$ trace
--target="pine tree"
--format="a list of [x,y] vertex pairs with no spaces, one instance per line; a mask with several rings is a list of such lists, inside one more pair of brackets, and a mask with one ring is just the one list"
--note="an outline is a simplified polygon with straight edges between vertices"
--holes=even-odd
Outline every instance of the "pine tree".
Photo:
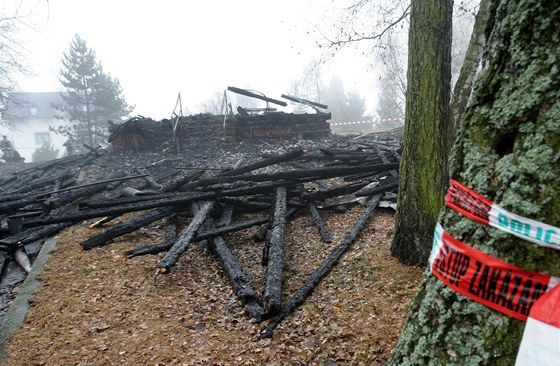
[[66,88],[66,92],[60,94],[64,103],[54,106],[60,113],[59,118],[76,122],[70,127],[59,127],[54,131],[66,136],[72,140],[92,146],[96,146],[103,143],[107,128],[107,121],[119,119],[128,115],[133,109],[125,100],[119,80],[104,72],[101,63],[96,60],[96,54],[79,35],[75,35],[71,43],[68,53],[64,53],[62,60],[63,67],[60,71],[60,82]]

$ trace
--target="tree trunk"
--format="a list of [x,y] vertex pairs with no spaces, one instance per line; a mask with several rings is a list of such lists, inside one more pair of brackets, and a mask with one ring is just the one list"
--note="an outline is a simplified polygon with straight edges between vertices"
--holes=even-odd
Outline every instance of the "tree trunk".
[[[557,3],[534,0],[493,0],[490,9],[489,23],[486,29],[488,42],[485,47],[483,70],[477,79],[472,102],[466,111],[455,147],[451,167],[452,177],[488,198],[510,212],[554,226],[560,226],[560,167],[559,163],[560,139],[560,70],[557,65],[560,55],[558,40],[560,36],[560,11]],[[525,324],[456,293],[427,271],[413,305],[412,313],[391,359],[390,365],[451,364],[486,365],[514,365]],[[560,276],[560,253],[534,244],[468,219],[446,207],[442,212],[441,221],[444,230],[463,242],[512,265],[531,271]]]
[[457,133],[464,112],[470,99],[475,79],[482,57],[483,47],[486,40],[485,29],[488,20],[490,4],[490,0],[481,0],[478,12],[476,16],[471,37],[462,67],[453,94],[451,108],[451,125],[449,129],[449,149],[451,149]]
[[447,137],[449,125],[451,22],[452,10],[452,0],[413,0],[411,6],[411,23],[409,37],[408,86],[403,150],[399,173],[400,177],[396,223],[396,231],[390,252],[402,263],[413,265],[426,265],[431,247],[433,229],[443,202],[444,191],[448,181],[447,163],[448,159]]

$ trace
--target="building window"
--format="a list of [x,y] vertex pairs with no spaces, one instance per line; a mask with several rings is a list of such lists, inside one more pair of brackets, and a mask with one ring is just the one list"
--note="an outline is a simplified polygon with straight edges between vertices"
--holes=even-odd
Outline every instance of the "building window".
[[41,146],[45,144],[51,144],[51,141],[49,132],[41,132],[39,133],[35,133],[35,138],[36,144]]

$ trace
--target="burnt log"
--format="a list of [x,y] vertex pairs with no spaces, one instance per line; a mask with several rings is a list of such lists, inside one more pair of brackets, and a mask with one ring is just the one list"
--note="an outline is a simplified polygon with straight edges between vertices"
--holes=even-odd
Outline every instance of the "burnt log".
[[145,175],[143,178],[148,186],[153,189],[156,190],[160,190],[164,187],[156,181],[146,170],[141,168],[137,168],[136,170],[139,174],[144,175]]
[[[215,227],[199,233],[194,237],[193,241],[198,241],[208,239],[224,234],[241,230],[254,226],[261,225],[269,222],[269,218],[257,219],[249,220],[226,226]],[[137,256],[148,254],[157,254],[164,251],[168,251],[172,246],[174,242],[165,241],[161,243],[148,245],[130,250],[126,253],[130,258]]]
[[306,150],[299,148],[300,149],[295,149],[283,154],[265,159],[254,163],[245,165],[222,173],[219,175],[226,176],[241,175],[261,168],[273,165],[295,159],[306,153]]
[[5,249],[19,245],[24,245],[29,244],[34,242],[54,235],[72,225],[67,223],[63,223],[59,224],[50,225],[37,229],[38,228],[25,230],[13,235],[6,237],[0,239],[0,249]]
[[161,190],[163,192],[171,192],[179,190],[182,186],[190,182],[198,180],[204,173],[204,170],[203,170],[192,173],[182,173],[180,176],[173,179],[172,182],[166,184]]
[[[232,286],[234,292],[243,305],[246,311],[251,317],[257,321],[261,321],[264,313],[264,311],[259,302],[250,280],[222,236],[215,236],[210,242],[210,249],[221,263],[225,274]],[[223,211],[219,225],[228,225],[231,220],[232,207],[230,206]]]
[[129,233],[163,218],[175,212],[176,208],[166,208],[146,213],[134,219],[116,226],[108,230],[103,233],[86,240],[81,244],[83,249],[87,250],[107,244],[110,240]]
[[166,274],[170,273],[172,267],[176,264],[180,257],[185,251],[201,226],[206,219],[211,209],[212,209],[216,201],[206,201],[194,217],[189,225],[170,249],[166,255],[158,264],[159,272]]
[[161,243],[143,246],[130,250],[125,253],[129,258],[133,258],[137,256],[152,254],[157,254],[161,252],[169,250],[173,245],[177,237],[178,229],[178,214],[173,214],[168,216],[166,220],[165,239]]
[[294,181],[292,180],[307,181],[322,178],[329,178],[364,172],[364,170],[372,172],[388,171],[394,169],[398,169],[399,163],[392,163],[390,164],[379,164],[344,167],[336,167],[309,169],[295,170],[284,172],[266,174],[244,175],[221,176],[217,176],[201,179],[188,187],[191,188],[216,184],[231,183],[238,181],[256,182],[275,181],[283,180]]
[[277,187],[275,194],[275,200],[273,220],[267,247],[268,257],[267,266],[265,274],[263,297],[263,305],[265,313],[273,315],[281,308],[281,299],[284,270],[284,259],[285,255],[284,251],[287,201],[287,191],[286,187]]
[[[269,218],[267,227],[264,228],[260,231],[256,233],[253,237],[255,241],[262,241],[266,238],[269,231],[271,230],[273,221],[272,218]],[[299,211],[299,209],[295,208],[289,208],[286,213],[286,220],[287,220]],[[265,250],[265,255],[263,255],[262,266],[266,265],[267,261],[266,251]],[[267,248],[267,246],[264,247]]]
[[332,241],[330,234],[323,219],[322,218],[319,212],[313,203],[309,203],[308,206],[313,222],[318,230],[318,231],[323,242],[327,243],[331,243]]
[[[197,201],[213,199],[220,197],[228,197],[243,196],[255,194],[268,193],[276,187],[282,185],[293,184],[293,182],[278,181],[266,184],[261,184],[254,186],[240,188],[228,190],[224,190],[220,192],[190,193],[178,194],[172,198],[160,199],[154,199],[150,196],[136,197],[144,199],[141,203],[124,205],[102,209],[92,210],[84,212],[74,212],[63,215],[57,215],[44,218],[33,218],[23,221],[23,226],[28,227],[45,225],[64,222],[75,222],[100,217],[118,215],[128,213],[169,206],[182,206]],[[109,206],[114,206],[111,201],[104,203]]]
[[316,102],[311,101],[301,98],[288,95],[282,93],[281,97],[289,100],[293,102],[320,108],[323,109],[327,109],[328,107],[327,105]]
[[242,89],[234,87],[228,86],[228,90],[233,92],[239,94],[258,99],[271,103],[283,106],[287,106],[287,102],[277,100],[261,95]]
[[279,324],[299,306],[304,303],[305,299],[310,295],[315,288],[330,271],[343,255],[352,245],[365,226],[379,202],[381,195],[376,195],[368,202],[365,209],[351,230],[341,242],[338,246],[333,249],[329,255],[298,289],[290,299],[281,309],[277,315],[270,320],[265,329],[261,334],[259,338],[271,338],[274,330]]

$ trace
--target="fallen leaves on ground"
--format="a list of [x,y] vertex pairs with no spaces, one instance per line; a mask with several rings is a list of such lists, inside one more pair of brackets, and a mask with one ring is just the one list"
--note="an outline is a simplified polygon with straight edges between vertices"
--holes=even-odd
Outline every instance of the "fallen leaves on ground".
[[[155,266],[162,256],[145,256],[127,260],[123,253],[129,249],[163,239],[162,223],[157,223],[141,231],[119,238],[107,246],[88,251],[81,250],[80,242],[105,229],[89,229],[86,224],[72,227],[62,233],[41,277],[42,285],[35,294],[26,322],[7,342],[8,365],[341,365],[381,365],[387,360],[407,318],[409,306],[421,276],[421,269],[402,265],[388,255],[394,228],[394,214],[379,209],[374,215],[356,242],[304,303],[277,328],[272,339],[258,339],[267,322],[255,323],[245,314],[216,258],[199,244],[192,244],[170,275],[158,275]],[[289,297],[350,230],[364,207],[356,206],[342,214],[322,212],[333,238],[332,244],[322,243],[309,215],[303,213],[289,222],[286,234],[286,264],[283,302]],[[263,291],[264,269],[261,265],[262,243],[254,243],[251,235],[260,229],[256,227],[225,237],[259,293]]]

